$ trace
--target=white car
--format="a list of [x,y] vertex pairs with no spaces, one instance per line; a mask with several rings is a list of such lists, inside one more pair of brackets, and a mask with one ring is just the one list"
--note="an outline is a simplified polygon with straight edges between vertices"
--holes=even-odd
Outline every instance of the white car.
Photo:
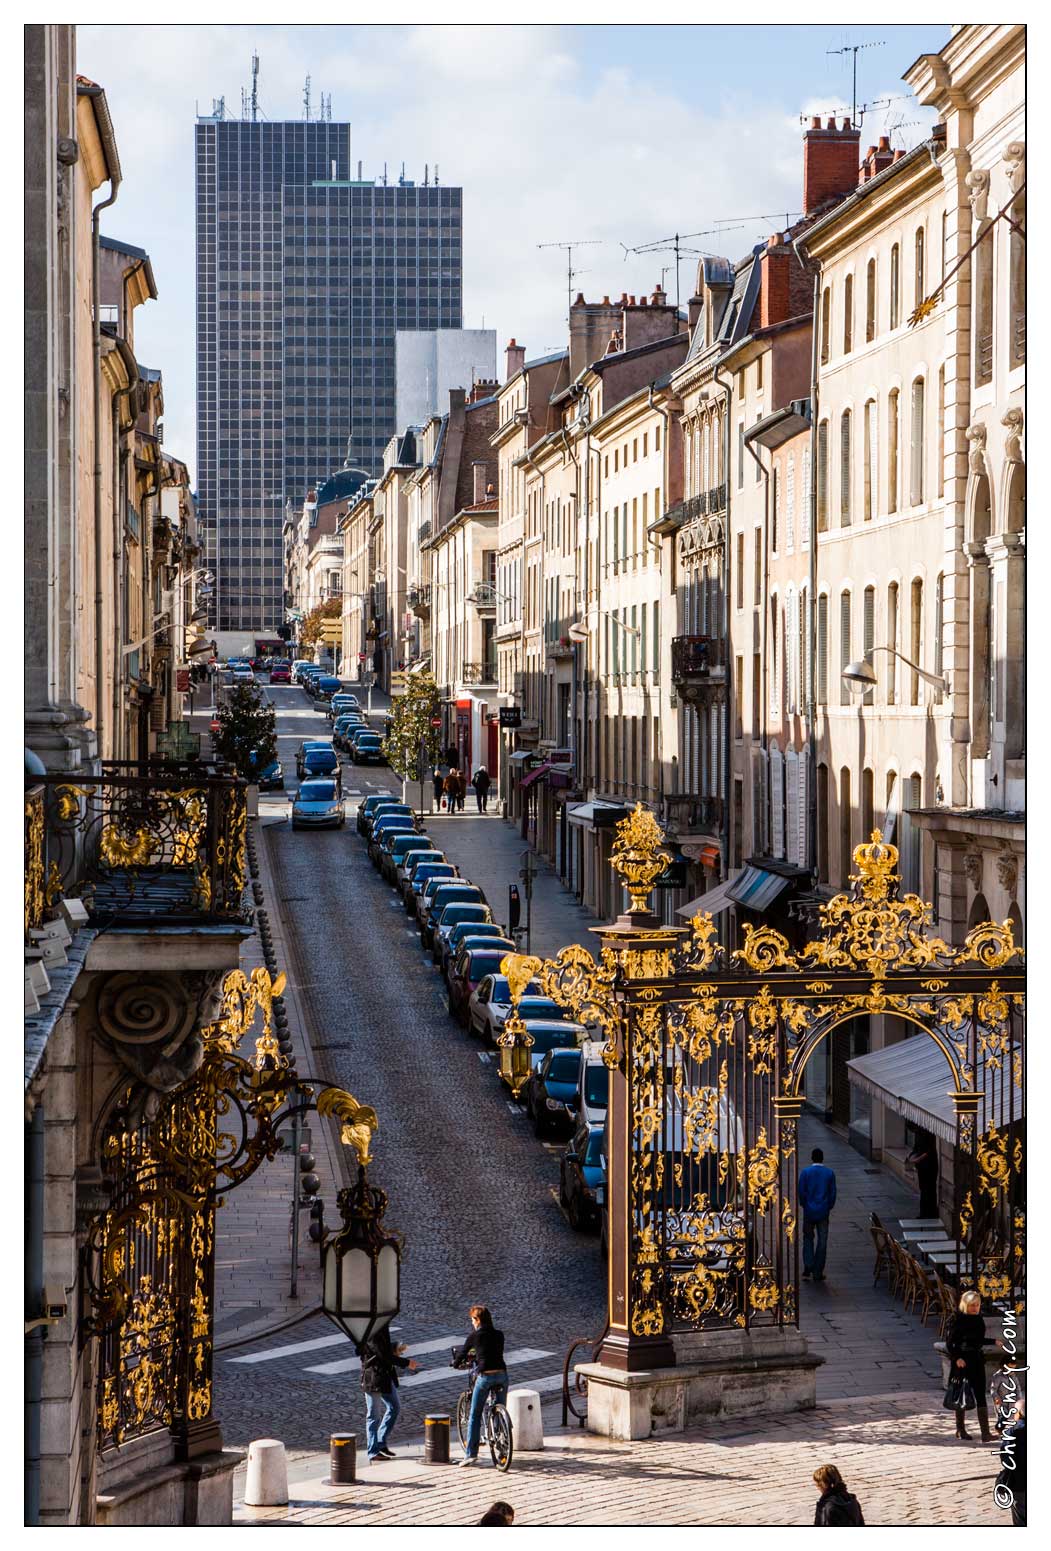
[[[495,1043],[512,1009],[507,979],[501,975],[491,975],[482,980],[470,999],[468,1010],[468,1028],[471,1033]],[[521,999],[520,1012],[525,1022],[536,1019],[563,1022],[575,1028],[569,1013],[547,997],[543,996],[538,982],[532,981]],[[572,1035],[568,1043],[577,1043],[576,1035]]]
[[582,1047],[582,1058],[577,1091],[573,1109],[578,1121],[600,1126],[604,1123],[608,1104],[609,1070],[602,1059],[603,1041],[587,1040]]

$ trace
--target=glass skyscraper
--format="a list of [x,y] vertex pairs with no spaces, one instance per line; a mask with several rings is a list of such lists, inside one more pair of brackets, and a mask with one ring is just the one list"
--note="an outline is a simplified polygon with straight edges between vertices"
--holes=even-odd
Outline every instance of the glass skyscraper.
[[281,530],[285,500],[300,504],[308,488],[349,461],[373,474],[381,471],[383,446],[395,430],[395,336],[398,329],[441,329],[462,327],[462,192],[459,188],[356,180],[350,176],[350,124],[321,121],[269,122],[227,119],[221,113],[196,123],[198,509],[205,536],[207,561],[216,574],[212,628],[271,632],[284,619]]

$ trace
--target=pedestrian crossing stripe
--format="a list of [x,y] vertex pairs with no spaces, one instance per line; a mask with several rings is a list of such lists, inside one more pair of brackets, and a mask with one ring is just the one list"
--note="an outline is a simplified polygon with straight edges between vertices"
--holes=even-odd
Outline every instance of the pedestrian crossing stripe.
[[[426,1342],[408,1346],[404,1355],[412,1356],[422,1355],[444,1349],[449,1352],[453,1347],[462,1343],[462,1337],[457,1335],[449,1335]],[[357,1357],[315,1366],[308,1367],[305,1371],[327,1375],[333,1375],[358,1371],[361,1365]]]
[[[252,1365],[301,1356],[336,1346],[350,1346],[348,1338],[339,1332],[259,1352],[226,1359],[232,1365]],[[459,1332],[407,1345],[405,1356],[420,1357],[441,1351],[451,1353],[452,1348],[462,1344],[463,1334]],[[338,1377],[360,1371],[361,1361],[357,1356],[351,1356],[320,1364],[307,1365],[302,1371],[328,1377]],[[404,1374],[399,1381],[401,1389],[455,1380],[455,1371],[446,1365],[412,1374]],[[552,1357],[553,1353],[547,1350],[524,1347],[507,1352],[506,1359],[509,1366],[526,1364]],[[545,1391],[554,1388],[556,1379],[552,1378],[527,1385]],[[561,1387],[561,1378],[557,1377],[557,1384]]]
[[332,1334],[287,1346],[225,1360],[231,1363],[252,1365],[289,1357],[296,1355],[337,1345],[349,1343],[349,1337],[341,1334]]

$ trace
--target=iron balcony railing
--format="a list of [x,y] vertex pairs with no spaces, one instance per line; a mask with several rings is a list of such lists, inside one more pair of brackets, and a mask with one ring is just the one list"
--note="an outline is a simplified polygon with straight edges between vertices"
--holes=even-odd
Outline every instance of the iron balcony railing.
[[724,665],[723,642],[721,638],[707,635],[682,635],[672,639],[672,677],[676,684],[685,681],[710,678],[714,674],[721,678]]
[[430,612],[432,588],[432,584],[422,584],[408,588],[407,599],[409,607],[418,615]]
[[709,794],[688,793],[665,795],[665,823],[680,836],[687,834],[718,834],[722,828],[724,816],[724,801],[721,797]]
[[153,769],[148,775],[117,773],[110,769],[98,776],[54,774],[39,778],[43,811],[42,834],[36,809],[31,823],[29,793],[26,816],[27,922],[31,907],[28,874],[32,871],[34,912],[42,891],[45,908],[61,897],[80,896],[94,924],[203,924],[246,920],[246,784],[233,776],[202,776],[184,769]]
[[475,585],[469,599],[478,609],[495,609],[497,601],[497,590],[494,584],[487,582],[480,582]]
[[463,682],[469,684],[495,684],[497,680],[497,673],[496,660],[492,659],[481,663],[471,662],[465,662],[463,666]]

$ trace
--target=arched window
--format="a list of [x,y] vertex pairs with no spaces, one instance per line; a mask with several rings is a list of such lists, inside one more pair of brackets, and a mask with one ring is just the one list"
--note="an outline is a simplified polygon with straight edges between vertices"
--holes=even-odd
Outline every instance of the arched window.
[[968,915],[968,930],[989,920],[989,909],[984,894],[979,892],[974,897]]
[[899,424],[899,390],[895,388],[888,393],[887,430],[888,438],[887,497],[888,513],[895,513],[898,508]]
[[830,355],[830,334],[831,292],[830,287],[826,286],[823,290],[821,308],[821,330],[820,359],[822,364],[828,363]]
[[[864,589],[863,602],[863,654],[865,661],[871,665],[874,653],[875,616],[875,590],[873,586],[869,586]],[[863,705],[872,705],[874,701],[874,689],[870,687],[863,692]]]
[[822,763],[817,766],[817,861],[819,881],[828,883],[829,878],[829,772],[826,764]]
[[994,228],[992,223],[985,222],[973,252],[973,271],[972,294],[974,351],[973,369],[975,386],[981,386],[991,381],[993,362],[993,258]]
[[851,522],[851,493],[852,475],[851,410],[843,410],[840,422],[840,516],[841,526],[848,526]]
[[896,656],[898,632],[898,582],[893,582],[888,585],[887,604],[887,632],[886,643],[888,648],[887,659],[887,705],[895,705],[897,696],[897,660]]
[[870,399],[865,403],[864,414],[863,439],[864,443],[863,454],[864,487],[863,496],[863,520],[871,521],[875,513],[877,502],[878,480],[878,469],[876,444],[877,428],[877,405],[875,399]]
[[866,314],[865,335],[866,343],[874,340],[876,333],[876,279],[877,275],[875,258],[870,258],[867,265],[866,274]]
[[842,677],[842,672],[851,661],[851,596],[849,591],[844,590],[840,596],[840,705],[850,705],[850,694],[848,684]]
[[896,242],[892,247],[890,257],[890,296],[889,326],[892,331],[899,326],[900,318],[900,248]]
[[914,306],[919,306],[925,295],[925,236],[924,229],[921,225],[915,232],[914,245]]
[[874,800],[874,774],[871,768],[866,767],[863,771],[862,776],[861,809],[861,830],[863,841],[867,842],[870,838],[875,825]]
[[[910,659],[915,665],[920,665],[922,649],[923,584],[921,579],[917,578],[912,581],[910,592]],[[910,703],[915,706],[920,704],[920,680],[917,672],[913,670],[911,674]]]
[[922,782],[919,773],[914,773],[905,780],[904,787],[900,850],[900,862],[903,892],[918,893],[920,889],[921,831],[911,818],[911,813],[922,806]]
[[1024,462],[1017,462],[1009,466],[1007,473],[1006,528],[1007,533],[1020,533],[1025,531],[1026,523],[1026,470]]
[[923,504],[925,475],[924,465],[925,419],[925,383],[923,378],[917,378],[912,384],[912,403],[910,449],[910,505],[917,506]]
[[845,277],[844,288],[843,350],[845,354],[849,354],[852,349],[853,309],[853,276],[849,274]]
[[1024,927],[1021,913],[1017,901],[1012,900],[1008,913],[1008,919],[1012,927],[1012,933],[1015,943],[1024,946]]
[[840,845],[840,883],[843,890],[848,888],[852,862],[853,829],[851,800],[851,774],[848,767],[842,767],[840,772],[839,795]]
[[826,592],[819,596],[817,630],[817,698],[819,705],[828,707],[828,596]]

